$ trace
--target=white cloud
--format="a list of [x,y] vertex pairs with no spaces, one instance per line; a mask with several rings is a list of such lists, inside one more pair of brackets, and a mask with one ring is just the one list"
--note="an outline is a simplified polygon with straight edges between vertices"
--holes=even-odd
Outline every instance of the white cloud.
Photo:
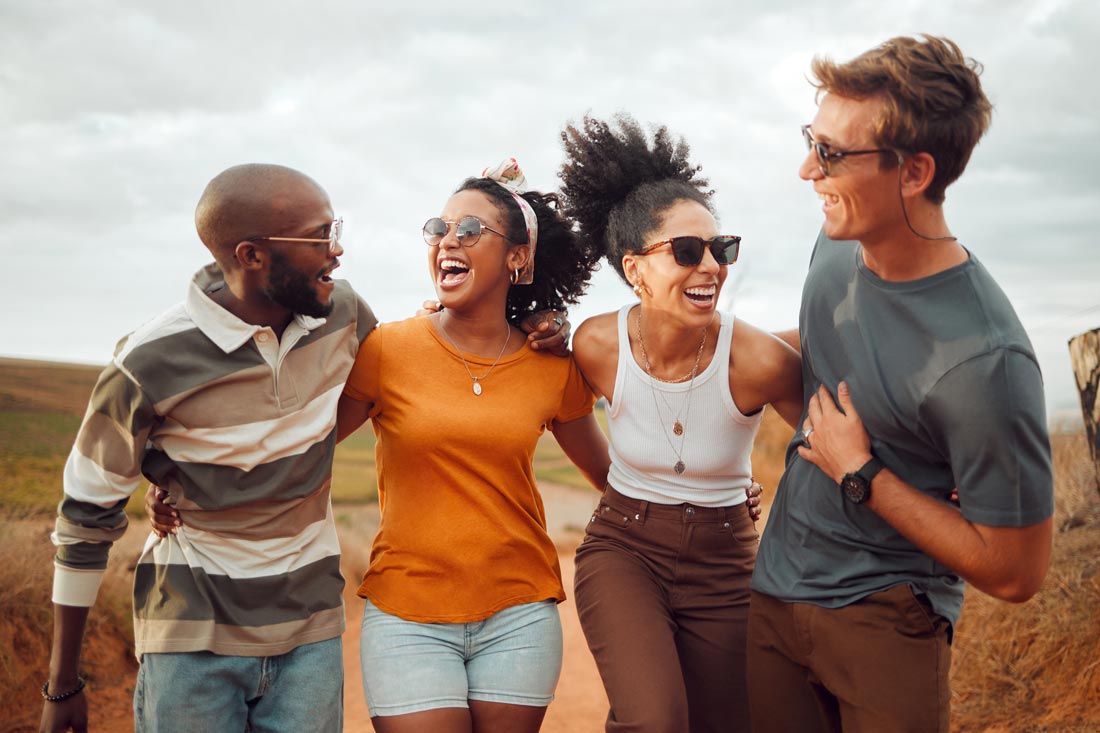
[[[464,177],[509,154],[520,159],[533,186],[553,189],[561,156],[558,133],[566,120],[627,110],[642,122],[664,123],[687,139],[714,187],[723,227],[746,241],[726,296],[746,319],[772,329],[794,325],[807,256],[820,221],[819,203],[795,174],[803,153],[797,127],[814,114],[813,91],[804,78],[815,52],[844,59],[894,35],[926,31],[948,35],[985,64],[984,85],[996,105],[994,125],[947,201],[952,227],[1001,281],[1033,334],[1046,371],[1051,405],[1074,407],[1063,332],[1100,321],[1096,314],[1071,315],[1099,301],[1100,261],[1090,240],[1100,222],[1098,93],[1092,79],[1099,64],[1100,8],[1083,0],[817,3],[779,0],[764,10],[716,1],[523,4],[424,2],[377,5],[346,0],[152,4],[135,0],[0,2],[0,155],[7,175],[0,182],[0,250],[9,266],[0,271],[0,308],[20,315],[0,346],[4,354],[104,361],[118,336],[182,297],[188,276],[205,259],[190,222],[194,204],[207,179],[228,165],[255,160],[291,164],[320,180],[349,224],[343,270],[384,318],[400,318],[431,294],[419,228]],[[573,319],[618,306],[630,294],[605,267]]]

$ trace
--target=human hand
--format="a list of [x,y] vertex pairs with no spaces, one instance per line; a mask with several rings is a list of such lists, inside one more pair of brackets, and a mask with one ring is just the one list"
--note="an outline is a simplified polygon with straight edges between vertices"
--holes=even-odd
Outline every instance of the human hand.
[[430,315],[442,311],[442,306],[440,302],[433,300],[425,300],[415,314],[417,317]]
[[[71,730],[75,733],[87,733],[88,729],[87,695],[83,691],[73,696],[57,702],[44,701],[42,715],[39,729],[40,733],[66,733]],[[49,693],[65,692],[65,690],[55,690],[51,688]]]
[[754,523],[759,520],[762,515],[761,498],[763,487],[752,478],[750,486],[745,489],[747,498],[746,503],[749,515]]
[[167,492],[154,484],[150,484],[145,496],[145,506],[153,531],[158,537],[163,538],[169,533],[176,534],[176,528],[181,525],[178,512],[168,504],[164,503],[168,496]]
[[563,357],[569,355],[569,338],[571,330],[571,326],[564,312],[552,311],[540,311],[526,317],[519,326],[528,334],[527,339],[531,349],[548,351],[554,355]]
[[852,402],[847,382],[840,382],[837,388],[839,408],[823,384],[809,401],[807,418],[803,425],[803,442],[797,449],[800,456],[814,464],[835,481],[839,483],[847,473],[855,472],[872,458],[870,439]]

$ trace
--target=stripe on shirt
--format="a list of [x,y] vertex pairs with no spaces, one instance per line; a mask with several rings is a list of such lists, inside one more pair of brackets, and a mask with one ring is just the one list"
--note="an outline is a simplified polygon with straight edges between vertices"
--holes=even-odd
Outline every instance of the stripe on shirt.
[[189,652],[202,649],[215,650],[220,654],[247,656],[264,656],[284,654],[301,645],[338,637],[344,630],[344,610],[341,606],[315,612],[309,618],[261,627],[217,625],[212,621],[187,621],[172,619],[151,619],[135,618],[134,629],[139,653],[153,653]]
[[[177,619],[187,621],[208,620],[220,625],[260,627],[308,618],[315,612],[341,606],[344,581],[339,569],[339,556],[330,556],[287,573],[248,578],[209,574],[202,568],[178,564],[163,565],[148,563],[139,564],[135,571],[134,599],[136,617],[142,619]],[[171,587],[171,595],[160,592],[162,587]]]

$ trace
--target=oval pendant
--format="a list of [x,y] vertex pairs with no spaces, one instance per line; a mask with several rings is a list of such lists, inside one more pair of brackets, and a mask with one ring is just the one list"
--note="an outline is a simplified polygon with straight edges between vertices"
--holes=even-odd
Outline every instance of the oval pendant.
[[677,419],[673,426],[673,431],[674,435],[679,436],[683,434],[684,430],[683,425]]
[[473,383],[472,390],[475,396],[480,396],[482,393],[482,388],[479,382],[475,379]]
[[677,461],[674,467],[674,471],[678,474],[682,474],[685,470],[685,464],[681,461]]

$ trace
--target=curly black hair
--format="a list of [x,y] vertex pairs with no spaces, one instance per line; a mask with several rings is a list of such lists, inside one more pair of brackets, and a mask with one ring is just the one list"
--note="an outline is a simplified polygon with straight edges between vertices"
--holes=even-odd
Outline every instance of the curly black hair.
[[[531,285],[511,285],[507,298],[506,317],[516,327],[528,315],[546,310],[565,311],[568,304],[575,304],[586,290],[593,271],[598,267],[601,251],[588,241],[575,233],[573,222],[561,214],[557,195],[531,191],[520,194],[531,206],[536,216],[538,228],[533,279]],[[507,238],[515,242],[526,243],[526,224],[519,206],[506,188],[488,178],[468,178],[455,192],[474,190],[487,195],[503,214]]]
[[641,126],[630,115],[620,114],[613,119],[617,129],[607,122],[585,116],[581,127],[569,123],[560,134],[567,158],[559,173],[564,213],[578,222],[580,235],[605,257],[626,282],[622,266],[622,255],[642,248],[648,234],[661,226],[664,213],[679,200],[696,201],[714,214],[708,180],[700,175],[701,166],[689,163],[689,147],[682,138],[675,139],[664,125],[655,131],[651,145]]

